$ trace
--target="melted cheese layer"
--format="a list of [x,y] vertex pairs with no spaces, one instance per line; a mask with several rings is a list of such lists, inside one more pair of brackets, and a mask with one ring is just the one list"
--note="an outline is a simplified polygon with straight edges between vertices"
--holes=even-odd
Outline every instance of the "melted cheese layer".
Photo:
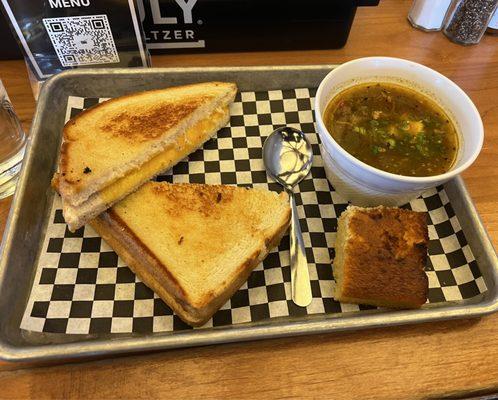
[[215,130],[226,116],[228,112],[228,107],[224,107],[216,110],[206,118],[200,121],[185,132],[185,134],[180,136],[175,143],[153,158],[125,176],[119,179],[100,191],[99,194],[103,201],[107,203],[111,203],[126,193],[132,190],[142,182],[148,179],[162,171],[167,170],[176,164],[191,153],[212,136]]

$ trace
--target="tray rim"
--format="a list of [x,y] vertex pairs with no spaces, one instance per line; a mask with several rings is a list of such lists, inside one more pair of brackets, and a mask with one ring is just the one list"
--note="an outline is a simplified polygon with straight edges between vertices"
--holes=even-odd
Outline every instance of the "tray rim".
[[[145,351],[281,337],[362,329],[463,318],[470,318],[482,316],[498,311],[498,258],[491,242],[466,188],[462,178],[459,176],[444,185],[451,185],[467,205],[472,228],[479,234],[485,257],[489,265],[488,278],[493,285],[487,288],[491,295],[476,304],[453,305],[415,310],[389,311],[384,312],[337,317],[329,314],[321,314],[312,320],[292,321],[276,321],[254,326],[236,325],[203,330],[193,330],[175,334],[165,333],[120,337],[95,339],[45,345],[12,346],[4,337],[0,337],[0,359],[7,361],[32,361],[87,357],[91,356]],[[335,64],[318,65],[250,66],[226,67],[208,67],[129,69],[123,68],[109,69],[82,69],[66,71],[52,77],[43,84],[31,128],[19,183],[19,188],[14,196],[0,249],[0,288],[5,278],[5,264],[13,246],[14,232],[21,211],[19,205],[27,184],[27,177],[34,155],[32,150],[41,139],[39,134],[41,110],[54,89],[65,79],[84,76],[101,75],[130,75],[134,76],[181,73],[222,72],[245,73],[249,72],[318,71],[329,71],[338,65]]]

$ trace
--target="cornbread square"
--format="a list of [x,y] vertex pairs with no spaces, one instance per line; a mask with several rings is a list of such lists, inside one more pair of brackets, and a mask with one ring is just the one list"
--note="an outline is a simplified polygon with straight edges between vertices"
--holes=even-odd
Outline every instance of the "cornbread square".
[[419,308],[427,301],[428,279],[424,271],[427,255],[428,231],[425,213],[381,206],[373,208],[365,208],[350,206],[339,217],[333,268],[333,272],[336,283],[334,298],[339,302],[366,304],[382,307],[401,308]]

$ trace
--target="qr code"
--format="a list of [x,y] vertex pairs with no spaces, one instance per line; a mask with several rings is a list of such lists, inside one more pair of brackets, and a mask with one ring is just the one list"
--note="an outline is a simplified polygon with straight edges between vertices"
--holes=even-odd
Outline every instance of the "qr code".
[[42,20],[44,24],[57,55],[62,65],[66,67],[71,66],[94,64],[115,63],[119,62],[119,58],[108,20],[106,15],[92,15],[88,16],[80,16],[53,18],[46,18]]

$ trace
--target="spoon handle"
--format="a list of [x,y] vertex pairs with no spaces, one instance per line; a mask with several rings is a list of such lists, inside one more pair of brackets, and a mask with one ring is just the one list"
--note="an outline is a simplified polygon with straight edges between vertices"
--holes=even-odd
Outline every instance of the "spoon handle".
[[298,216],[293,192],[289,189],[288,191],[292,213],[290,232],[290,253],[291,275],[291,287],[292,299],[295,304],[302,307],[308,306],[312,302],[312,297],[307,259]]

